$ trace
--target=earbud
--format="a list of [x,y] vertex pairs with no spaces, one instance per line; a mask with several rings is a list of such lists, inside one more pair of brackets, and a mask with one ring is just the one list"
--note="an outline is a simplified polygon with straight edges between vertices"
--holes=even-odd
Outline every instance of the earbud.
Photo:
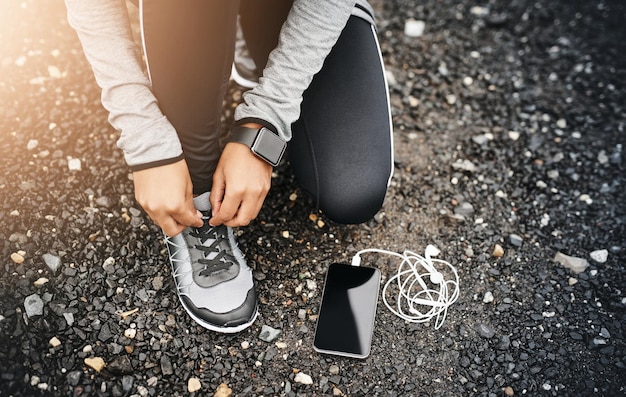
[[443,275],[439,272],[435,271],[435,272],[430,273],[430,279],[431,283],[435,284],[439,284],[443,282]]
[[440,252],[438,248],[433,245],[429,244],[425,250],[425,256],[426,262],[422,264],[426,270],[430,273],[429,276],[430,282],[434,284],[440,284],[444,278],[442,274],[436,270],[432,263],[432,257],[439,255]]
[[430,244],[426,246],[425,252],[425,256],[428,258],[430,258],[434,256],[438,256],[440,252],[438,248],[435,246]]

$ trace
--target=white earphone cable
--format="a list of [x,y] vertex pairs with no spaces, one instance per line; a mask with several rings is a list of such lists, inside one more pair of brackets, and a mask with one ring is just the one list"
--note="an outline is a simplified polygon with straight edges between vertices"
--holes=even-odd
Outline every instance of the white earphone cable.
[[[355,254],[352,260],[352,266],[359,266],[361,261],[360,255],[364,253],[378,253],[398,257],[401,261],[396,274],[389,278],[385,284],[382,292],[383,302],[391,312],[408,322],[415,323],[423,323],[435,318],[435,329],[440,328],[445,320],[448,308],[459,298],[459,278],[456,269],[447,261],[431,258],[439,254],[439,250],[434,245],[427,245],[424,257],[410,251],[405,251],[401,254],[395,252],[373,248],[361,250]],[[388,301],[387,296],[391,293],[389,287],[397,282],[398,291],[395,300],[395,307]],[[442,271],[451,275],[451,279],[446,280]]]

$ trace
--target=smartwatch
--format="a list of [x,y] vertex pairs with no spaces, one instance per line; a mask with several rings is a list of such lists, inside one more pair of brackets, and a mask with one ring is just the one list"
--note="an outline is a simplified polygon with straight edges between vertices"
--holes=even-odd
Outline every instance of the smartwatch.
[[286,141],[266,127],[262,127],[258,129],[241,126],[236,126],[232,131],[228,142],[236,142],[244,144],[249,147],[254,154],[273,166],[277,166],[283,155],[287,145]]

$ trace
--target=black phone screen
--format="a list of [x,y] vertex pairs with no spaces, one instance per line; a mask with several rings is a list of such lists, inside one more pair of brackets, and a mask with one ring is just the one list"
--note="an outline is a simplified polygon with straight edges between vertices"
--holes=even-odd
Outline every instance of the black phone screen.
[[345,264],[333,263],[329,267],[326,277],[313,345],[316,351],[353,357],[364,358],[369,355],[374,326],[380,279],[380,271],[374,268],[353,266]]

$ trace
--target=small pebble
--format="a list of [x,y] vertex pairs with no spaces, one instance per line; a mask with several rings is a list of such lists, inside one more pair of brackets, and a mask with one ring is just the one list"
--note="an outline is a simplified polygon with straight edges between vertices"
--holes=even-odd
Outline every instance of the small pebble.
[[508,386],[504,388],[504,392],[507,397],[511,397],[514,396],[514,391],[512,387]]
[[188,392],[192,393],[200,390],[202,386],[201,387],[201,383],[199,379],[195,377],[191,377],[193,378],[189,378],[187,388],[188,388]]
[[30,319],[34,316],[43,314],[44,304],[43,300],[41,298],[38,294],[33,294],[26,297],[24,302],[24,306],[26,314]]
[[22,264],[25,260],[24,256],[19,253],[15,252],[13,253],[12,253],[10,257],[13,262],[17,264]]
[[520,236],[516,234],[510,234],[508,238],[510,244],[516,247],[521,247],[523,243],[523,238]]
[[221,383],[216,390],[216,391],[213,396],[214,397],[230,397],[233,393],[232,389],[226,384],[225,383]]
[[281,330],[275,329],[269,326],[265,325],[263,325],[261,331],[258,338],[266,342],[272,342],[277,339],[280,335],[281,334]]
[[494,297],[492,293],[493,292],[487,291],[484,296],[483,299],[483,303],[490,303],[494,301]]
[[422,36],[425,30],[425,22],[420,20],[408,19],[405,23],[404,32],[406,36],[411,37],[418,37]]
[[590,256],[595,262],[600,263],[604,263],[607,261],[608,257],[608,250],[604,249],[600,250],[596,250],[590,253]]
[[129,328],[125,330],[124,335],[126,338],[130,339],[134,339],[136,336],[137,330],[133,328]]
[[30,139],[27,144],[27,150],[30,150],[28,151],[35,149],[38,145],[38,140],[34,139]]
[[586,259],[565,255],[558,251],[553,260],[561,264],[575,273],[581,273],[585,271],[589,264]]
[[504,256],[504,250],[502,246],[498,244],[496,244],[493,251],[492,255],[497,258],[500,258]]
[[105,363],[103,359],[100,357],[93,357],[91,358],[85,358],[84,361],[85,365],[93,369],[97,372],[99,372],[105,367]]
[[508,136],[511,140],[516,141],[519,139],[521,134],[520,133],[516,131],[511,130],[509,131],[508,132]]
[[112,257],[108,257],[104,262],[102,266],[105,271],[109,274],[111,274],[115,272],[114,263],[115,265],[115,259]]
[[56,272],[59,267],[60,267],[62,263],[61,258],[55,255],[48,253],[42,255],[42,259],[43,259],[48,268],[54,272]]
[[61,341],[55,336],[50,339],[49,344],[51,347],[55,348],[61,345]]
[[34,282],[35,287],[36,286],[41,286],[48,282],[50,280],[44,277],[42,277],[38,279]]
[[249,348],[250,347],[250,343],[248,341],[245,341],[241,342],[241,348],[245,350]]
[[312,380],[311,376],[308,375],[303,373],[304,372],[298,372],[295,376],[294,381],[297,383],[306,384],[304,385],[309,385],[313,384],[313,380]]
[[476,329],[480,336],[488,339],[494,336],[496,332],[495,329],[485,324],[480,324],[476,326]]
[[82,168],[81,160],[76,158],[70,158],[72,157],[68,158],[68,167],[70,171],[80,171]]

